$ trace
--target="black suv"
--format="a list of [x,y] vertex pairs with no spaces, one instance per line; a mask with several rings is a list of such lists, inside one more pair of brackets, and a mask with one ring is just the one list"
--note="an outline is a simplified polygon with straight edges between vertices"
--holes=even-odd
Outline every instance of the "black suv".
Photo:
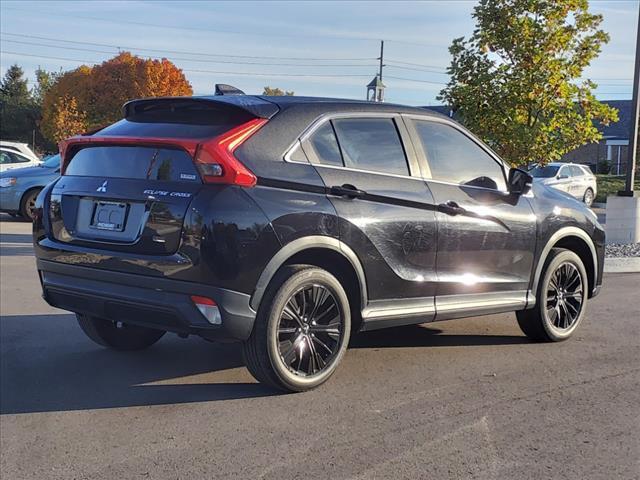
[[540,342],[568,339],[583,319],[587,299],[597,294],[602,281],[604,233],[593,212],[571,197],[542,185],[531,186],[531,176],[509,167],[485,145],[453,120],[422,109],[395,105],[332,99],[235,95],[135,100],[125,104],[123,120],[94,133],[68,139],[62,146],[62,176],[43,190],[37,201],[34,242],[44,297],[51,305],[77,313],[80,326],[92,341],[120,350],[147,348],[167,331],[214,340],[242,341],[247,367],[259,381],[290,391],[307,390],[324,382],[336,369],[354,332],[514,310],[524,334]]

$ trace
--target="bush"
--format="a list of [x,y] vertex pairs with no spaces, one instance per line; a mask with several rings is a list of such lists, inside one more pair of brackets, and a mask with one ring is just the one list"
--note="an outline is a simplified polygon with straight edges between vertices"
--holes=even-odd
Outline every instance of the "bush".
[[604,161],[599,162],[597,168],[597,172],[595,173],[602,174],[608,174],[610,171],[611,167],[611,163],[606,160],[602,160]]

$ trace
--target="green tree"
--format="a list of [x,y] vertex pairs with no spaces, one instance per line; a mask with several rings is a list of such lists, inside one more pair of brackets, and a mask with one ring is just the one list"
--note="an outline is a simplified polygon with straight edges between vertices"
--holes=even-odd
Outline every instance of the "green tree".
[[39,68],[35,71],[36,77],[36,83],[31,92],[32,97],[37,104],[41,106],[45,95],[52,87],[55,84],[61,73],[57,72],[49,72],[43,69]]
[[275,87],[265,86],[262,95],[269,96],[292,96],[294,95],[294,91],[283,91],[282,89]]
[[0,138],[4,139],[31,142],[34,131],[37,129],[38,109],[31,96],[28,87],[28,82],[24,75],[23,70],[17,65],[11,65],[0,82]]
[[481,0],[472,13],[477,27],[469,38],[456,38],[451,45],[452,62],[448,70],[451,79],[438,98],[449,104],[463,123],[481,137],[514,166],[532,162],[544,163],[560,159],[562,155],[586,143],[598,141],[601,137],[597,125],[617,121],[617,110],[597,101],[593,93],[596,83],[582,79],[584,70],[598,55],[610,36],[600,28],[602,16],[589,13],[587,0]]

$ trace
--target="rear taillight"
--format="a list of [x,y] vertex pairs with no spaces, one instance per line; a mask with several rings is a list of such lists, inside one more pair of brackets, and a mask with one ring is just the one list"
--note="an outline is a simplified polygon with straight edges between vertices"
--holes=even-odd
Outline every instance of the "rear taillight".
[[211,299],[206,297],[193,295],[195,296],[191,296],[191,300],[200,312],[206,319],[210,324],[217,325],[221,325],[222,323],[221,315],[216,303]]
[[234,155],[234,151],[268,121],[265,119],[257,118],[232,129],[211,140],[201,144],[196,155],[196,165],[205,183],[223,183],[251,187],[255,185],[257,180],[256,176],[241,163]]

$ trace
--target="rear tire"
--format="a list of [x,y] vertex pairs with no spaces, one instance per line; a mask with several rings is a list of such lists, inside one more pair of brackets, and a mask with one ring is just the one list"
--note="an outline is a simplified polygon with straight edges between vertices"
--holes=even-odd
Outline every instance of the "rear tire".
[[36,199],[41,190],[39,189],[33,189],[26,192],[23,196],[20,203],[20,214],[24,220],[33,221],[33,207],[34,209]]
[[330,273],[317,267],[305,265],[284,266],[274,277],[261,302],[251,336],[243,345],[245,362],[250,373],[260,382],[285,391],[294,392],[306,391],[321,385],[333,374],[346,352],[351,330],[351,321],[348,297],[340,282]]
[[574,252],[565,249],[553,248],[547,258],[536,296],[536,304],[534,308],[516,312],[517,321],[522,331],[532,340],[542,342],[556,342],[568,339],[577,329],[585,315],[588,292],[588,277],[582,261]]
[[594,201],[594,193],[592,189],[588,188],[585,192],[583,198],[583,202],[584,202],[586,206],[591,207]]
[[86,335],[97,344],[117,350],[128,351],[144,349],[156,343],[166,332],[162,330],[152,329],[144,327],[125,324],[82,314],[76,314],[79,325]]

